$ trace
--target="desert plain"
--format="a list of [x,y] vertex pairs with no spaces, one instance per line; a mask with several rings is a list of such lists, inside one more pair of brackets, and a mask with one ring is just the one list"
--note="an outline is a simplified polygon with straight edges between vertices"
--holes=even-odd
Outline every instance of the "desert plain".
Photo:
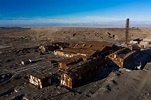
[[[76,43],[84,41],[105,41],[113,43],[117,45],[123,45],[125,42],[125,28],[111,28],[77,27],[53,27],[49,28],[45,27],[42,28],[38,27],[31,28],[11,27],[1,27],[0,30],[0,99],[3,100],[93,100],[91,99],[98,100],[151,100],[151,52],[149,47],[140,54],[138,59],[145,64],[142,70],[137,69],[133,69],[119,68],[112,66],[102,69],[95,74],[95,75],[80,86],[72,89],[68,89],[63,87],[58,84],[53,84],[44,88],[40,89],[33,85],[29,83],[28,78],[29,72],[32,68],[33,64],[23,65],[22,66],[21,61],[25,61],[29,59],[36,62],[33,63],[38,65],[38,61],[48,61],[51,59],[59,59],[52,53],[45,54],[41,56],[38,51],[38,47],[41,45],[48,45],[57,42],[62,42],[71,43],[76,42]],[[128,41],[139,38],[150,41],[151,37],[151,28],[131,27],[129,31],[129,34]]]

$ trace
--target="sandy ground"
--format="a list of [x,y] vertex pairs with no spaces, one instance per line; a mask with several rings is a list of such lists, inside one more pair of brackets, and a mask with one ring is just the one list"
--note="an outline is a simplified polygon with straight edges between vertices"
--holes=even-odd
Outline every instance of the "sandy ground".
[[[98,41],[108,41],[114,43],[118,45],[123,44],[124,40],[124,36],[125,28],[71,28],[73,27],[67,28],[19,28],[0,28],[0,88],[0,100],[8,100],[12,99],[17,100],[21,100],[27,98],[30,100],[40,100],[44,99],[63,100],[84,100],[82,99],[91,100],[91,99],[102,100],[151,100],[151,65],[150,61],[151,56],[150,49],[142,51],[140,56],[135,60],[138,62],[144,63],[144,68],[141,70],[124,69],[119,69],[113,66],[110,66],[99,71],[89,80],[82,85],[71,90],[61,87],[57,84],[40,89],[32,85],[28,81],[28,73],[32,68],[33,65],[39,63],[30,64],[26,66],[20,65],[20,61],[30,59],[36,61],[48,61],[51,59],[59,59],[52,54],[40,55],[37,50],[37,47],[42,44],[50,44],[53,42],[58,42],[58,41],[71,43],[69,42],[89,41],[93,40]],[[148,40],[151,38],[151,28],[131,28],[129,33],[129,40],[137,38],[142,38]]]

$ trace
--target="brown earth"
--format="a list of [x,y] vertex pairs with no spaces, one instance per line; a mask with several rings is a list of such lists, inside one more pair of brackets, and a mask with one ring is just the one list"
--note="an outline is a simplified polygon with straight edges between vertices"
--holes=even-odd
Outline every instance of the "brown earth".
[[[114,43],[118,45],[123,44],[125,39],[124,28],[71,28],[73,27],[67,28],[21,28],[15,27],[17,28],[0,28],[0,88],[0,100],[8,100],[12,99],[17,100],[22,100],[23,98],[27,98],[30,100],[40,100],[44,99],[63,100],[71,100],[69,99],[76,100],[88,99],[107,100],[151,100],[151,65],[150,60],[151,56],[150,49],[143,51],[139,58],[142,61],[146,60],[143,70],[139,70],[119,69],[113,66],[110,66],[101,70],[97,73],[92,78],[82,85],[71,90],[59,86],[59,84],[56,84],[40,89],[32,85],[28,81],[28,71],[32,69],[32,64],[26,65],[24,66],[20,64],[22,60],[23,61],[30,59],[36,62],[41,61],[48,61],[51,59],[60,59],[54,56],[53,53],[42,55],[40,55],[38,51],[38,46],[42,44],[47,45],[53,42],[66,42],[71,43],[69,42],[92,41],[106,41]],[[151,28],[131,28],[129,33],[129,40],[137,38],[151,39]]]

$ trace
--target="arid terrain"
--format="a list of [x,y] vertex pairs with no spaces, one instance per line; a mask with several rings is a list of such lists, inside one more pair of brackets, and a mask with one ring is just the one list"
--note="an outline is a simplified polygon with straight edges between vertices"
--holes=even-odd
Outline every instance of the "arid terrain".
[[[113,43],[117,45],[123,45],[125,40],[125,29],[123,28],[80,28],[76,27],[76,28],[71,27],[69,28],[65,27],[61,28],[23,28],[15,27],[11,28],[1,27],[0,30],[0,99],[3,100],[63,100],[93,100],[91,99],[98,100],[151,100],[151,52],[149,48],[141,52],[137,60],[141,61],[141,62],[145,63],[143,70],[130,69],[122,68],[120,69],[114,66],[109,66],[99,71],[93,77],[86,81],[83,85],[70,89],[60,86],[60,84],[53,84],[49,86],[39,89],[35,86],[29,83],[28,79],[29,73],[35,66],[39,67],[38,63],[45,61],[49,62],[51,60],[58,60],[61,58],[56,56],[51,52],[47,54],[40,55],[37,48],[41,45],[49,45],[56,42],[65,42],[70,43],[84,41],[105,41]],[[128,41],[137,38],[141,38],[145,40],[151,40],[151,28],[140,28],[134,27],[130,28]],[[20,61],[27,61],[29,58],[33,63],[22,65]],[[57,66],[52,63],[49,63],[53,66]]]

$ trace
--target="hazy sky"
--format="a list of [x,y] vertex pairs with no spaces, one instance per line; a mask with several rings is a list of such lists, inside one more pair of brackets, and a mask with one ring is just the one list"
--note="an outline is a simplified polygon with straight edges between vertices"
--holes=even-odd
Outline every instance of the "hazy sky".
[[45,25],[53,23],[72,24],[90,23],[93,24],[104,24],[102,23],[108,24],[116,22],[115,24],[119,22],[124,22],[127,17],[128,19],[128,16],[133,23],[134,24],[138,24],[142,23],[151,25],[151,0],[0,0],[0,26],[27,25]]

